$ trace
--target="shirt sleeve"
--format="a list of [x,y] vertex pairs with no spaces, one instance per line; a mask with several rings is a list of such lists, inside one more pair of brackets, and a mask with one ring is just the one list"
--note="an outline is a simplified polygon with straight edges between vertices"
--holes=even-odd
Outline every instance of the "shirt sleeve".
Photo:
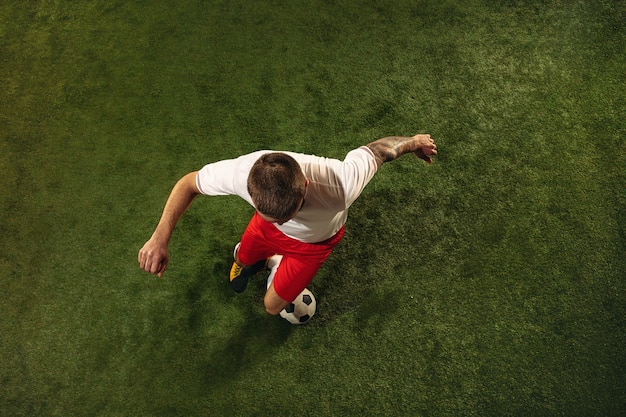
[[366,145],[348,152],[341,166],[340,178],[344,188],[346,207],[347,209],[357,199],[377,171],[378,167],[374,156],[371,150]]
[[265,151],[259,151],[253,153],[241,156],[235,159],[224,160],[208,164],[198,171],[196,180],[199,191],[203,194],[211,196],[228,195],[237,195],[252,204],[250,196],[247,189],[247,179],[251,168],[254,163]]

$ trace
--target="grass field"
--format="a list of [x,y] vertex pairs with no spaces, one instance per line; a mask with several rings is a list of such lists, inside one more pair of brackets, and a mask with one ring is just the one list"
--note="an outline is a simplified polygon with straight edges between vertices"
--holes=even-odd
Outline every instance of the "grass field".
[[[12,1],[0,4],[0,416],[626,416],[626,88],[626,1],[539,0],[295,1]],[[299,328],[263,312],[263,279],[256,280],[244,295],[235,295],[225,282],[233,250],[253,210],[235,197],[199,198],[182,219],[170,242],[171,264],[161,280],[139,271],[136,252],[151,235],[169,191],[179,177],[208,163],[259,149],[291,150],[341,158],[351,149],[385,135],[408,135],[428,131],[437,141],[440,153],[432,167],[410,156],[384,166],[352,208],[344,240],[310,286],[319,303],[313,322]]]

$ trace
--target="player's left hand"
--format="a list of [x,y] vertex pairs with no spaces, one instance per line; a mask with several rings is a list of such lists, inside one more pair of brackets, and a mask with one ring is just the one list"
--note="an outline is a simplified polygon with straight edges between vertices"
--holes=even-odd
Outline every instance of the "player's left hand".
[[415,135],[413,138],[416,140],[416,149],[413,153],[419,158],[425,161],[430,164],[432,164],[432,160],[431,156],[437,155],[437,147],[434,141],[429,134],[423,134],[419,135]]

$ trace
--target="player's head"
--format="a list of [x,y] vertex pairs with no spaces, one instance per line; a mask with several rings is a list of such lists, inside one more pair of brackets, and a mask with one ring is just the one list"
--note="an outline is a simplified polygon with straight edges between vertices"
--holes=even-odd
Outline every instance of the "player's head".
[[280,223],[288,220],[294,216],[302,206],[307,184],[307,180],[300,166],[295,159],[286,154],[277,152],[264,154],[256,161],[249,174],[247,182],[248,191],[258,212],[268,219]]

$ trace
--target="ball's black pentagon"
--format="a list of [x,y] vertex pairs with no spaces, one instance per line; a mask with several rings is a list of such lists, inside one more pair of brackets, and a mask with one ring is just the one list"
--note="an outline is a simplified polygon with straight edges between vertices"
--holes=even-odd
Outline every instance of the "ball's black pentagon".
[[285,311],[288,313],[293,313],[295,311],[295,307],[294,303],[291,303],[285,307]]
[[312,302],[313,301],[311,296],[308,294],[304,294],[302,297],[302,302],[307,305],[310,305]]
[[299,318],[299,322],[302,323],[307,322],[310,318],[311,317],[307,314],[304,315]]

